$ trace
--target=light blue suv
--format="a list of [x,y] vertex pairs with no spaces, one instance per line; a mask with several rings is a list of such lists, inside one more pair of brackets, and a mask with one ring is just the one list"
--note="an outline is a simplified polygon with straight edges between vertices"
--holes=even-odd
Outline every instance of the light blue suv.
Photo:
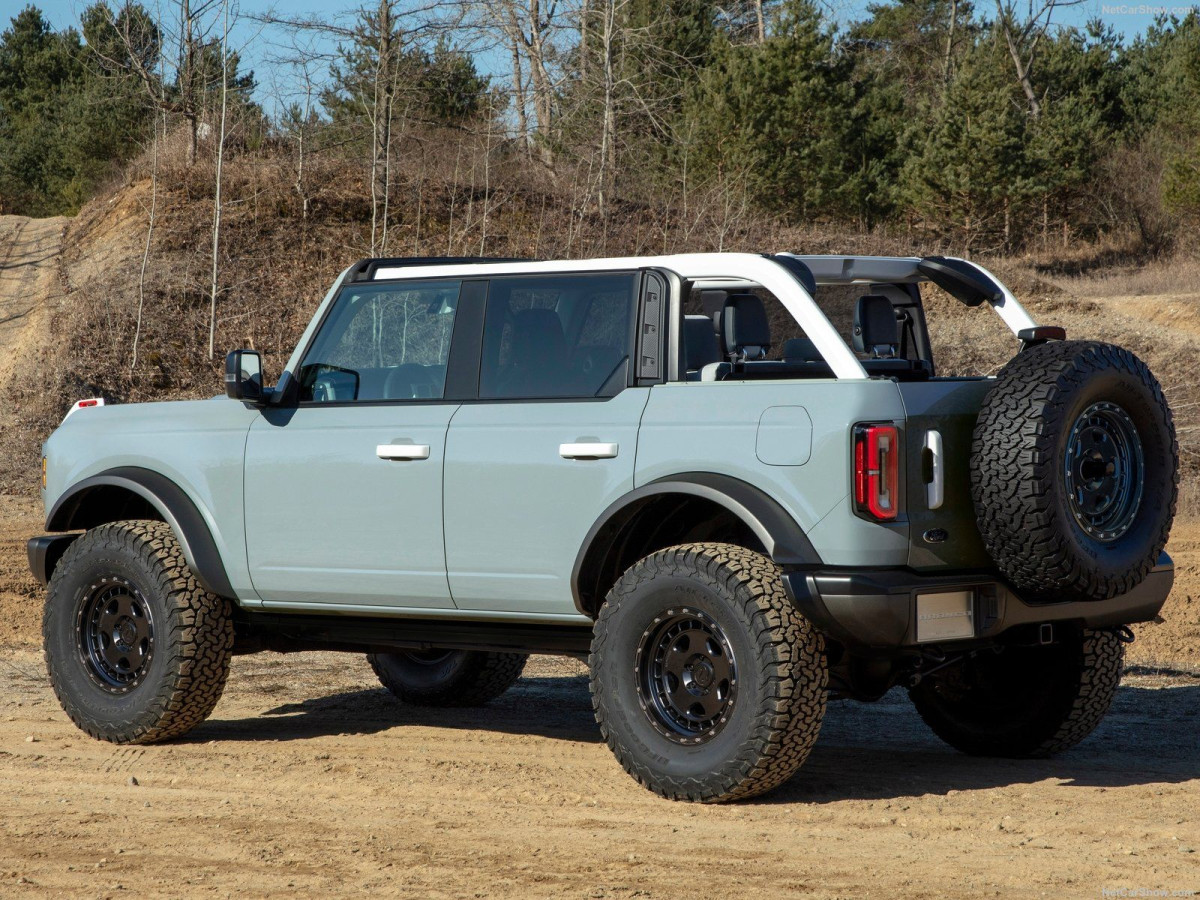
[[[1173,583],[1164,551],[1177,497],[1177,447],[1170,413],[1156,379],[1130,352],[1037,325],[1008,289],[982,267],[960,259],[703,254],[555,262],[478,259],[367,259],[345,270],[326,296],[273,389],[265,386],[257,352],[229,354],[225,395],[205,401],[120,405],[80,402],[44,445],[46,531],[28,544],[32,570],[48,587],[44,619],[45,659],[66,713],[93,737],[132,744],[174,738],[199,724],[217,703],[234,653],[319,649],[366,653],[383,684],[405,703],[484,704],[515,683],[529,653],[574,654],[589,659],[596,721],[621,764],[641,783],[667,797],[711,802],[761,794],[792,776],[814,746],[828,697],[872,700],[901,684],[937,735],[971,755],[1028,756],[1061,751],[1087,736],[1107,709],[1119,680],[1129,624],[1156,617]],[[931,283],[969,306],[990,306],[1014,334],[1014,359],[996,377],[942,377],[933,358],[921,297]]]

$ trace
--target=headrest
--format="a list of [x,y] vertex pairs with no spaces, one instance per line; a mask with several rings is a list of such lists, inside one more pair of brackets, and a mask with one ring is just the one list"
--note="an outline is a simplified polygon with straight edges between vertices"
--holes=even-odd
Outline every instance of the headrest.
[[538,359],[552,359],[565,352],[565,340],[560,318],[554,310],[537,308],[520,311],[514,314],[512,321],[512,338],[510,359],[519,365]]
[[720,331],[724,350],[728,356],[740,359],[760,359],[765,356],[771,345],[770,327],[762,300],[754,294],[733,294],[726,300],[720,320]]
[[697,371],[710,363],[721,361],[722,357],[719,343],[710,317],[706,315],[685,316],[683,331],[685,369],[689,371]]
[[864,295],[858,299],[855,307],[853,333],[853,344],[856,351],[869,353],[875,358],[890,358],[896,355],[899,342],[898,327],[895,310],[890,300],[886,297],[878,295]]
[[790,339],[784,343],[783,356],[784,360],[791,361],[818,362],[822,361],[823,357],[816,347],[813,341],[804,337]]

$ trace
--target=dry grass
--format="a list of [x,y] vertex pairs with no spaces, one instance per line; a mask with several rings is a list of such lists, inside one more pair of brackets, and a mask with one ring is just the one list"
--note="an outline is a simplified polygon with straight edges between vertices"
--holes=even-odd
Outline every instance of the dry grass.
[[1048,280],[1076,296],[1102,298],[1153,297],[1187,298],[1200,301],[1200,258],[1179,256],[1168,260],[1155,260],[1139,266],[1124,266],[1080,276],[1050,276]]

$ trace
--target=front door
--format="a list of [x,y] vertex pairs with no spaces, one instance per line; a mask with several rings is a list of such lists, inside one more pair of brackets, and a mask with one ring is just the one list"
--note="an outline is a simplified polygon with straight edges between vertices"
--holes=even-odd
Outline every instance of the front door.
[[510,276],[491,279],[480,364],[479,400],[461,406],[450,425],[445,462],[445,513],[447,562],[451,594],[458,608],[559,617],[577,615],[571,591],[571,570],[589,529],[609,503],[632,488],[638,427],[650,388],[628,387],[631,361],[632,320],[640,277],[638,273],[604,273],[581,275]]
[[453,607],[445,573],[441,490],[447,427],[459,403],[444,400],[448,358],[462,284],[452,280],[347,284],[338,295],[298,369],[299,401],[293,408],[267,408],[249,431],[246,454],[245,497],[248,563],[254,587],[265,604],[301,608],[427,609]]

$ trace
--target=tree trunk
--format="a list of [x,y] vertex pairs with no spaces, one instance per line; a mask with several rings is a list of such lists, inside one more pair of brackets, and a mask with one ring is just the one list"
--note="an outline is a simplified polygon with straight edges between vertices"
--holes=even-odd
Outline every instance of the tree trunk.
[[1028,101],[1031,118],[1037,119],[1040,115],[1041,107],[1032,83],[1030,72],[1031,64],[1027,65],[1023,59],[1019,47],[1014,39],[1011,27],[1003,5],[1003,0],[997,0],[998,24],[1002,31],[1008,51],[1013,62],[1016,75],[1019,83]]
[[229,0],[223,0],[224,27],[221,47],[222,77],[219,130],[217,148],[215,180],[213,243],[212,252],[209,342],[208,352],[210,360],[215,358],[215,340],[216,306],[218,290],[219,258],[219,246],[222,206],[221,192],[222,184],[223,153],[226,127],[228,75]]
[[958,0],[951,0],[949,21],[947,35],[946,46],[943,63],[943,87],[948,87],[951,79],[953,54],[954,38],[958,13]]

